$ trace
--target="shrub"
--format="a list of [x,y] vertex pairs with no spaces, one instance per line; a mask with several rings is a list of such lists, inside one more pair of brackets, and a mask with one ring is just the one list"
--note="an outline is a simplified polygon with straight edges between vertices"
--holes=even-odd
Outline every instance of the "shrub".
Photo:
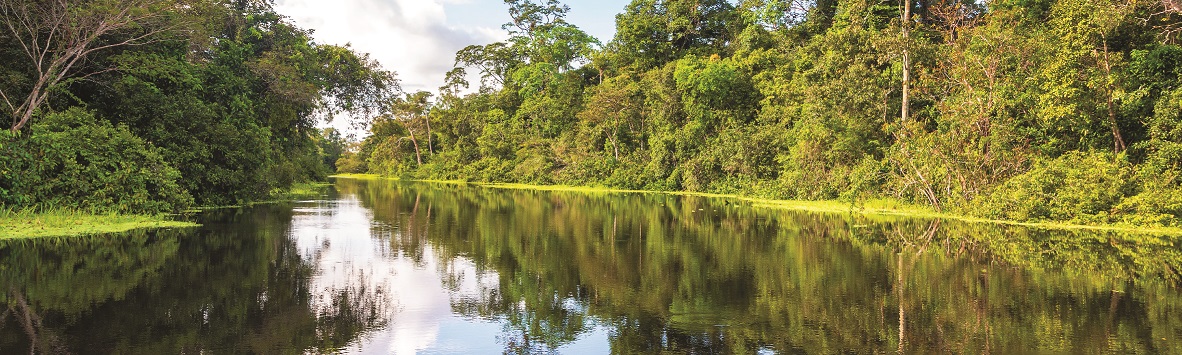
[[1106,153],[1071,152],[1055,159],[1040,161],[1029,171],[1008,180],[994,189],[987,197],[979,199],[975,211],[986,217],[1022,221],[1045,220],[1097,223],[1113,222],[1112,215],[1123,199],[1136,193],[1138,187],[1134,167],[1121,157]]
[[1170,227],[1182,227],[1182,188],[1160,186],[1156,184],[1150,184],[1139,194],[1126,199],[1115,208],[1121,216],[1120,222],[1136,225],[1151,225]]
[[98,120],[90,113],[76,108],[62,112],[50,114],[33,127],[31,136],[13,143],[28,160],[7,162],[20,165],[21,183],[16,186],[27,198],[23,203],[43,208],[74,208],[97,212],[156,213],[183,210],[192,204],[192,197],[177,183],[181,176],[177,169],[167,164],[158,149],[133,134],[125,126],[114,126],[108,122]]
[[25,150],[20,148],[18,136],[5,129],[0,129],[0,206],[20,206],[30,203],[30,198],[25,192],[26,183],[24,174],[19,173],[26,169],[25,165],[33,160]]

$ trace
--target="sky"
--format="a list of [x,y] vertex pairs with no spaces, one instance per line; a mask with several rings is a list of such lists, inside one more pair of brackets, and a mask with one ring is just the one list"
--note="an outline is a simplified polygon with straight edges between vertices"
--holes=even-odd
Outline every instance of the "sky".
[[[292,221],[291,232],[301,257],[316,268],[310,287],[312,308],[316,312],[330,312],[339,307],[334,304],[335,297],[347,291],[354,296],[351,300],[365,302],[387,324],[368,330],[339,352],[347,354],[479,354],[500,353],[505,350],[504,336],[511,333],[506,319],[499,317],[475,317],[456,310],[453,304],[474,303],[484,304],[499,289],[501,276],[465,257],[444,255],[428,244],[417,249],[414,233],[405,233],[398,227],[376,219],[356,196],[347,196],[336,202],[303,204],[296,208]],[[557,353],[580,354],[600,354],[609,352],[610,328],[596,324],[578,334],[578,338],[556,349]],[[579,309],[577,303],[568,298],[563,303],[564,308]]]
[[[397,72],[404,91],[411,92],[420,90],[435,91],[442,85],[445,73],[453,67],[455,52],[469,45],[490,43],[506,39],[507,35],[500,25],[510,21],[506,6],[502,0],[277,0],[275,7],[278,12],[287,16],[298,26],[313,30],[313,37],[319,43],[341,45],[349,44],[358,52],[368,53],[387,69]],[[614,15],[622,11],[629,0],[568,0],[563,2],[571,7],[567,20],[605,43],[614,36]]]

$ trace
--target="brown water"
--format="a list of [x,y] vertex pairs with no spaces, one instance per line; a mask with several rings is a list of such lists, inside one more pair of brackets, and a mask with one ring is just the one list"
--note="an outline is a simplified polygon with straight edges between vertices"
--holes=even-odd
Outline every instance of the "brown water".
[[1147,353],[1182,354],[1182,243],[1177,238],[1076,231],[1055,231],[942,221],[806,213],[758,208],[724,199],[646,194],[547,192],[380,181],[339,180],[321,200],[205,213],[197,217],[204,227],[79,238],[0,241],[0,353],[159,354],[190,353],[370,353],[374,354],[597,353]]

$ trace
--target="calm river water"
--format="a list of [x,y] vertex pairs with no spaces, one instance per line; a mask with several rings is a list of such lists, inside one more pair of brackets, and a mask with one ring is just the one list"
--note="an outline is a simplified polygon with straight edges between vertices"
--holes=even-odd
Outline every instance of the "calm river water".
[[1081,231],[1049,231],[1007,226],[773,210],[725,199],[647,194],[548,192],[386,181],[339,180],[321,200],[204,213],[196,217],[204,227],[79,238],[0,241],[0,353],[155,354],[287,353],[444,354],[543,353],[597,354],[666,353],[1047,353],[1051,354],[1128,353],[1182,354],[1182,242],[1175,238]]

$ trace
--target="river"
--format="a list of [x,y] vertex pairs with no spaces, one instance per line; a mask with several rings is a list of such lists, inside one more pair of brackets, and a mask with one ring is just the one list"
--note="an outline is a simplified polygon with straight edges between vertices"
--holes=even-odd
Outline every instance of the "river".
[[1114,232],[1043,230],[1023,227],[910,218],[811,213],[761,207],[724,198],[631,193],[512,190],[463,185],[339,179],[320,200],[204,212],[194,217],[203,227],[87,237],[0,241],[0,313],[0,353],[172,354],[179,353],[294,353],[431,354],[539,353],[587,354],[678,353],[1147,353],[1182,354],[1182,242],[1179,238]]

